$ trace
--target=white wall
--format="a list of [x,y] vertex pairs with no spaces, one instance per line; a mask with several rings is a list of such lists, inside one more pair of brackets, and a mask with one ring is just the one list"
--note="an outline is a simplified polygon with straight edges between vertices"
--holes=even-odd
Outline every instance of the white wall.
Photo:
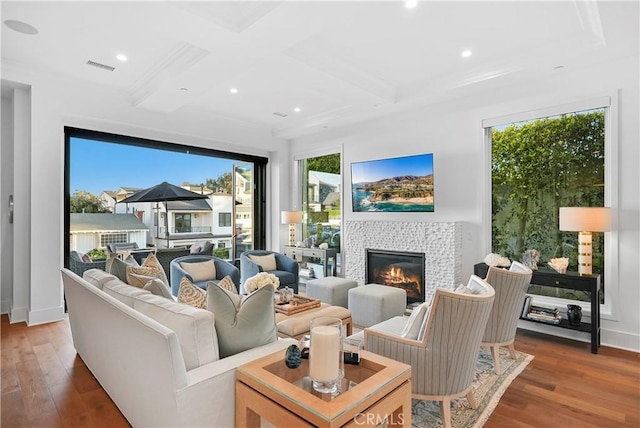
[[[2,300],[8,299],[13,322],[26,320],[30,325],[58,320],[64,317],[63,297],[60,270],[63,264],[63,241],[68,238],[63,235],[64,160],[64,127],[68,126],[234,152],[268,157],[271,152],[279,152],[287,143],[273,138],[269,129],[265,128],[264,132],[248,132],[239,123],[225,123],[208,120],[198,120],[173,114],[150,112],[135,108],[125,93],[95,87],[79,81],[70,82],[2,66],[3,87],[11,81],[30,87],[30,91],[22,89],[14,104],[16,121],[20,126],[14,128],[15,150],[14,189],[16,205],[16,222],[14,226],[14,278],[20,278],[14,282],[13,295],[9,296],[2,289]],[[2,171],[12,161],[2,157]],[[281,227],[279,222],[268,225],[268,229]],[[273,207],[277,211],[287,207]]]
[[[638,171],[639,150],[638,57],[580,70],[555,73],[524,87],[507,87],[499,91],[478,92],[471,98],[451,99],[447,102],[403,112],[364,124],[332,130],[322,135],[299,139],[293,142],[294,154],[303,153],[318,145],[343,144],[344,183],[348,187],[350,180],[350,164],[356,161],[434,152],[435,213],[353,213],[349,191],[343,194],[343,221],[353,220],[463,222],[463,274],[468,277],[473,271],[473,265],[483,260],[490,248],[486,231],[490,230],[489,167],[482,131],[482,120],[504,115],[560,105],[607,95],[619,95],[617,132],[618,162],[612,167],[618,174],[617,205],[618,220],[617,243],[619,256],[617,284],[608,283],[612,291],[612,313],[602,318],[602,340],[604,344],[640,351],[640,298],[638,272],[640,229],[639,200],[637,188],[640,183]],[[571,335],[570,331],[556,328],[551,333]],[[343,241],[359,238],[345,235]],[[345,263],[349,263],[349,254],[344,254]]]
[[1,126],[0,161],[1,166],[0,175],[0,285],[0,297],[0,313],[6,313],[10,311],[10,303],[13,299],[13,227],[9,222],[9,209],[8,204],[9,198],[13,193],[13,176],[14,172],[13,165],[14,152],[13,147],[13,91],[6,91],[10,92],[6,98],[2,97],[1,114]]

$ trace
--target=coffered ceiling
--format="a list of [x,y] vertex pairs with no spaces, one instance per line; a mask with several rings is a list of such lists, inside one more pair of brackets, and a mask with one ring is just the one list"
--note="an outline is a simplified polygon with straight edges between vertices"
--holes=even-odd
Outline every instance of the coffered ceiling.
[[[291,1],[275,2],[225,1],[57,2],[1,2],[2,21],[17,20],[37,28],[36,36],[17,32],[2,24],[2,64],[6,66],[73,80],[81,80],[123,91],[135,108],[239,123],[245,126],[270,127],[275,137],[291,139],[409,108],[484,91],[497,90],[575,68],[638,54],[638,2],[546,1],[469,1],[420,1],[415,9],[405,9],[403,1]],[[128,56],[124,63],[115,58],[118,53]],[[472,53],[467,58],[460,55],[467,49]]]

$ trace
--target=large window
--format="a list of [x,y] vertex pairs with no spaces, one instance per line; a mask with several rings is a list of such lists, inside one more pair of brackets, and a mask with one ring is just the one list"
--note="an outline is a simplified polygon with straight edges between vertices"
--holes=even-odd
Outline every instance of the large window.
[[[558,225],[559,207],[607,206],[607,183],[605,171],[606,162],[607,104],[583,110],[571,110],[538,117],[503,122],[486,128],[485,134],[491,145],[491,187],[492,191],[491,212],[491,251],[505,256],[513,260],[522,260],[523,253],[528,250],[537,250],[540,256],[539,267],[546,269],[549,259],[564,257],[569,258],[569,270],[577,272],[577,233],[560,231]],[[589,293],[532,285],[528,292],[550,298],[560,298],[575,301],[589,301]],[[593,272],[601,274],[604,291],[605,255],[605,242],[603,233],[593,233]],[[605,292],[601,296],[601,303],[605,302]]]
[[[301,233],[298,237],[301,241],[301,245],[307,247],[325,247],[335,251],[336,257],[330,256],[327,261],[327,273],[337,275],[341,274],[341,226],[342,220],[341,209],[342,191],[341,158],[340,149],[336,148],[313,154],[296,156],[300,190],[299,201],[295,201],[294,206],[300,206],[303,213],[303,222],[301,226]],[[310,259],[310,263],[320,262],[318,260]],[[304,282],[305,278],[301,273],[301,281]]]
[[[70,234],[79,227],[72,224],[72,212],[82,216],[82,231],[87,239],[65,239],[65,255],[74,250],[86,253],[98,246],[104,247],[109,243],[135,241],[139,247],[152,246],[159,248],[189,245],[194,242],[206,240],[223,249],[234,239],[236,222],[232,213],[241,213],[245,244],[257,248],[264,248],[266,241],[265,191],[267,158],[193,147],[177,144],[70,128],[65,128],[65,233]],[[165,181],[189,191],[208,197],[189,201],[168,201],[120,203],[124,198]],[[126,214],[119,218],[113,214]],[[80,218],[74,214],[74,222]]]
[[301,160],[303,174],[302,187],[304,191],[302,195],[303,217],[303,236],[306,246],[318,246],[325,243],[331,248],[335,248],[340,252],[341,202],[341,186],[340,153],[325,155]]

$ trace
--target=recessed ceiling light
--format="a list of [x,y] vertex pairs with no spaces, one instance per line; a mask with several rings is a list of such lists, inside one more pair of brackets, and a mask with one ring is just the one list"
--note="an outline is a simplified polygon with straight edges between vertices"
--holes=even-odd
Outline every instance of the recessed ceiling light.
[[24,22],[16,20],[5,20],[4,23],[6,26],[15,31],[20,33],[30,35],[34,35],[38,34],[38,30],[34,27]]
[[467,58],[471,56],[472,54],[473,53],[469,50],[465,50],[461,52],[461,56],[464,58]]
[[119,61],[124,62],[128,61],[126,60],[128,59],[126,55],[122,54],[118,54],[116,57]]
[[238,92],[238,89],[233,87],[231,88],[230,89],[230,93],[235,94],[239,93]]
[[301,108],[297,107],[295,107],[294,110],[294,112],[298,112],[297,113],[301,112]]
[[405,7],[409,9],[413,9],[413,8],[417,7],[418,1],[416,0],[408,0],[406,1],[405,2]]

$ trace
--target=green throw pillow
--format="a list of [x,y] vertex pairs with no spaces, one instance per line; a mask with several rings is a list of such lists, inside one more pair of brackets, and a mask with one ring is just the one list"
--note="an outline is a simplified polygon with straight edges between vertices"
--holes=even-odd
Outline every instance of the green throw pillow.
[[218,340],[220,358],[230,356],[277,340],[277,329],[275,321],[274,295],[275,291],[272,285],[265,286],[247,296],[240,296],[231,293],[213,283],[209,283],[207,290],[207,309],[214,314],[216,331]]
[[123,282],[127,282],[127,266],[139,266],[138,262],[132,257],[134,256],[130,256],[124,261],[116,257],[115,256],[111,262],[108,273],[114,275]]

